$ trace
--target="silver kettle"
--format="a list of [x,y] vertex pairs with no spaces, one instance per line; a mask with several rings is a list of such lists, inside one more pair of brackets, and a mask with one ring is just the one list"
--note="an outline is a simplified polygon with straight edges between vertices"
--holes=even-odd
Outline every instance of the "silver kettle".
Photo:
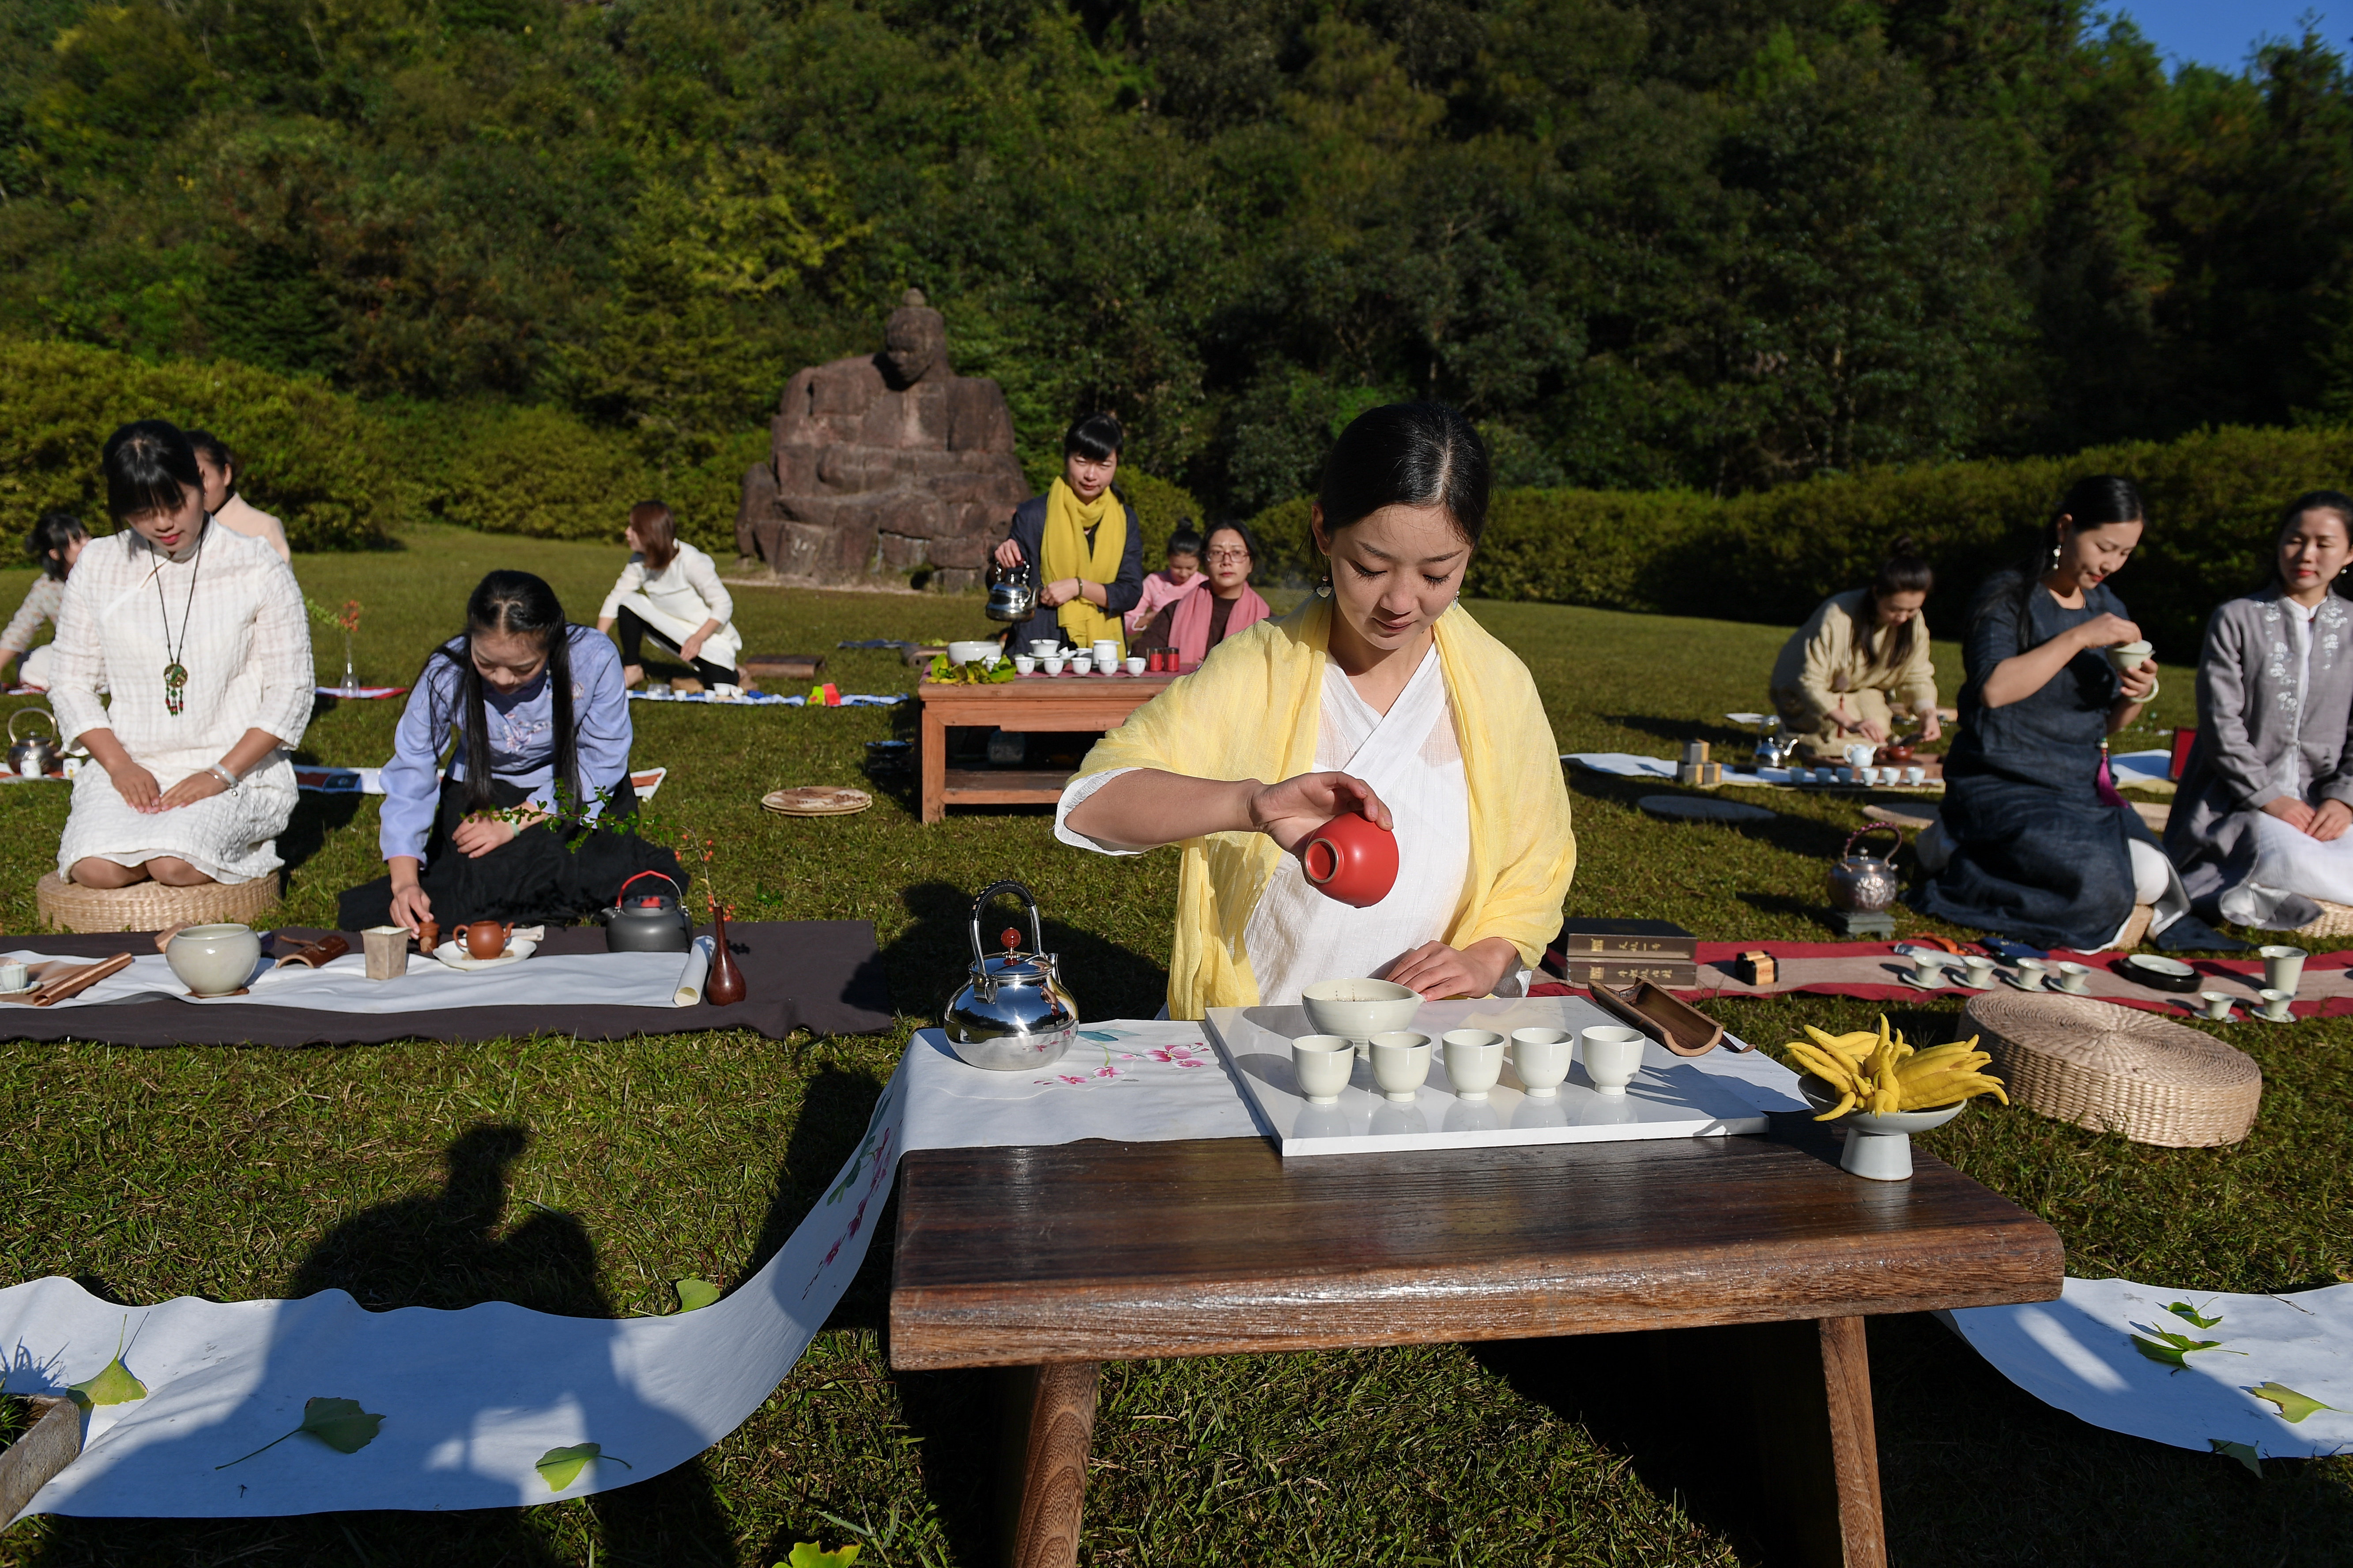
[[1008,568],[992,564],[987,575],[987,598],[984,612],[988,619],[1002,623],[1018,623],[1029,619],[1035,611],[1038,593],[1035,570],[1026,559]]
[[[20,776],[45,776],[61,764],[63,754],[58,740],[58,727],[52,713],[42,708],[27,707],[20,710],[11,717],[8,728],[9,748],[6,755],[10,771]],[[17,724],[26,717],[36,717],[47,723],[52,732],[51,736],[45,737],[36,734],[28,739],[17,739]]]
[[1753,763],[1757,769],[1785,767],[1789,763],[1792,746],[1786,735],[1782,722],[1777,717],[1770,727],[1761,735],[1754,751]]
[[[952,1049],[965,1063],[988,1070],[1018,1071],[1039,1069],[1059,1061],[1075,1040],[1080,1021],[1076,1003],[1059,979],[1056,956],[1044,952],[1039,916],[1035,899],[1024,886],[1009,880],[990,885],[975,900],[968,928],[974,956],[968,982],[949,999],[944,1012],[944,1032]],[[983,910],[996,896],[1010,892],[1029,905],[1031,950],[1019,951],[1018,931],[1008,927],[999,937],[1002,953],[986,953],[980,933]]]

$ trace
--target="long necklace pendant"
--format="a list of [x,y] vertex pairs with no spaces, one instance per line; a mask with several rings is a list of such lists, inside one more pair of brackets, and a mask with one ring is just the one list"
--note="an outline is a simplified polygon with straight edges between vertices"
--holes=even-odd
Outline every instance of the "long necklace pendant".
[[184,665],[175,659],[166,665],[164,673],[165,703],[168,715],[177,717],[183,712],[185,705],[185,689],[189,676]]

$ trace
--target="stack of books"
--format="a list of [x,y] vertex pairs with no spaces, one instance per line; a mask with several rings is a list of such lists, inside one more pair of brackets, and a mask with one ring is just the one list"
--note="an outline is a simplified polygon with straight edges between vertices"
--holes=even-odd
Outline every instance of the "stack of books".
[[1596,984],[1624,987],[1644,981],[1671,990],[1698,987],[1695,934],[1677,925],[1664,921],[1570,918],[1565,923],[1543,961],[1543,969],[1569,984],[1589,988]]

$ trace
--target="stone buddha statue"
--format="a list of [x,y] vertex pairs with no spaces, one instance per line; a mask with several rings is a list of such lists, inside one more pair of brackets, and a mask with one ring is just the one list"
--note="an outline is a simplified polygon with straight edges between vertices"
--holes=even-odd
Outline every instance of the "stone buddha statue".
[[786,385],[772,426],[772,458],[746,473],[737,522],[738,554],[761,562],[771,574],[797,582],[839,584],[928,569],[932,584],[949,591],[979,584],[987,554],[1029,489],[1015,455],[1013,425],[1002,391],[992,379],[957,376],[953,371],[944,318],[911,288],[885,324],[881,352],[800,370]]

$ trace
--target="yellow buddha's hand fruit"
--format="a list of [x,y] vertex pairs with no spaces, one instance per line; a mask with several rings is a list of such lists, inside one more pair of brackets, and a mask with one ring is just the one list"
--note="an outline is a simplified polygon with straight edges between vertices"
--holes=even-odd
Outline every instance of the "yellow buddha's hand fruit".
[[1789,1041],[1785,1047],[1797,1064],[1839,1094],[1839,1103],[1813,1120],[1832,1121],[1858,1108],[1873,1114],[1942,1108],[1980,1094],[1990,1094],[2009,1104],[2001,1081],[1978,1070],[1992,1060],[1989,1054],[1977,1049],[1978,1037],[1918,1052],[1882,1016],[1876,1029],[1833,1036],[1811,1026],[1804,1026],[1810,1041]]

